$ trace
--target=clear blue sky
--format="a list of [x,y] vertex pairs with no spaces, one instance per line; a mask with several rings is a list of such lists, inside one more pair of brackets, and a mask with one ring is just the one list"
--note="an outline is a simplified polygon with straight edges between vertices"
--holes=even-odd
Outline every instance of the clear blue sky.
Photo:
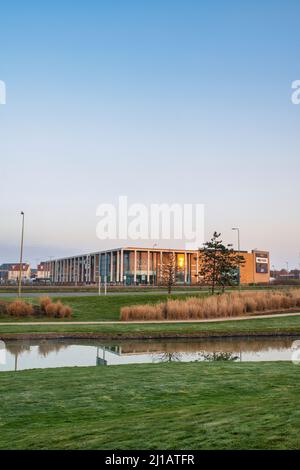
[[300,2],[296,0],[225,1],[171,0],[132,1],[128,0],[94,1],[13,1],[1,3],[0,50],[0,78],[7,84],[7,104],[0,107],[1,199],[0,262],[17,260],[20,229],[19,210],[26,211],[26,235],[25,258],[34,263],[37,259],[105,248],[106,244],[96,239],[96,208],[100,202],[114,202],[119,195],[128,195],[131,202],[196,202],[205,204],[207,238],[214,229],[221,231],[228,242],[234,242],[237,235],[230,230],[232,226],[240,225],[242,249],[270,249],[273,264],[279,267],[288,260],[291,267],[298,266],[300,249],[299,193],[300,107],[291,104],[291,82],[300,78],[300,37],[299,32]]

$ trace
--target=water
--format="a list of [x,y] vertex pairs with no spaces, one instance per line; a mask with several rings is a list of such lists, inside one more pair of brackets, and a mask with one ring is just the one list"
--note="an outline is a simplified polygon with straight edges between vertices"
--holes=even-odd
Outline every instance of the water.
[[247,338],[195,339],[161,340],[133,340],[113,341],[91,340],[40,340],[18,341],[6,341],[4,359],[1,355],[0,371],[20,370],[38,368],[49,368],[69,366],[110,366],[124,364],[153,363],[177,361],[185,362],[215,360],[250,361],[274,361],[291,360],[291,347],[294,340],[300,337],[276,337],[270,338],[252,337]]

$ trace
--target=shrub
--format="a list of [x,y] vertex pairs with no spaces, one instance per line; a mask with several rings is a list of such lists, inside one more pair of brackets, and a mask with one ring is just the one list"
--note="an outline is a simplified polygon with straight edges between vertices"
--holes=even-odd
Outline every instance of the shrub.
[[72,309],[71,307],[67,305],[63,305],[61,301],[53,302],[50,301],[50,303],[47,303],[45,308],[47,316],[52,317],[59,318],[63,318],[65,317],[70,318],[72,315]]
[[21,317],[29,316],[33,315],[34,311],[33,305],[22,300],[17,300],[7,305],[7,310],[8,314],[9,314],[16,317]]
[[41,297],[39,301],[40,302],[40,306],[42,313],[46,313],[46,307],[53,302],[51,301],[50,297],[46,296],[45,297]]
[[72,310],[70,306],[69,305],[65,305],[63,308],[63,312],[64,314],[63,316],[67,318],[71,318],[72,314]]
[[55,317],[59,318],[63,318],[64,316],[64,306],[61,301],[58,301],[55,303],[56,307],[56,312]]
[[0,314],[6,314],[7,312],[7,310],[8,302],[2,301],[0,301]]
[[57,307],[56,303],[50,302],[52,303],[47,304],[45,308],[46,314],[49,317],[55,317],[57,312]]

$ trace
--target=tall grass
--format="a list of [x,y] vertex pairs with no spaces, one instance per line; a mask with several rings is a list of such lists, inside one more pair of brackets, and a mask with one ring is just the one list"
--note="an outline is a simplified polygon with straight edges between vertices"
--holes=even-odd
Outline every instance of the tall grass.
[[34,312],[34,310],[33,305],[22,300],[16,300],[16,301],[9,303],[6,308],[7,308],[7,313],[12,316],[19,317],[23,317],[32,316]]
[[70,318],[72,315],[72,310],[70,306],[62,304],[60,301],[54,302],[48,297],[41,297],[38,305],[34,305],[30,303],[20,299],[12,302],[0,302],[0,314],[5,315],[9,315],[15,317],[44,316],[59,318]]
[[288,309],[300,307],[300,289],[293,289],[286,291],[252,292],[247,291],[243,292],[226,293],[221,295],[206,297],[191,297],[184,300],[174,300],[170,299],[165,302],[152,305],[150,304],[128,306],[121,308],[121,320],[125,321],[136,320],[188,320],[218,318],[235,317],[242,316],[246,314],[257,313],[268,311],[276,312],[283,311]]
[[62,301],[52,302],[50,298],[45,297],[40,299],[40,304],[42,311],[43,309],[45,313],[48,317],[63,318],[70,318],[72,315],[72,310],[70,306],[62,304]]

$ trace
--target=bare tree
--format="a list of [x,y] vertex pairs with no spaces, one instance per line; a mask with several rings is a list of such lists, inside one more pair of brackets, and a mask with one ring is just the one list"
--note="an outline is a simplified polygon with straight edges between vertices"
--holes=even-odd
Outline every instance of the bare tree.
[[176,281],[177,266],[176,263],[176,257],[175,253],[168,253],[167,257],[166,258],[163,262],[161,266],[161,280],[163,285],[167,286],[168,290],[168,294],[171,294],[172,288],[175,285]]

